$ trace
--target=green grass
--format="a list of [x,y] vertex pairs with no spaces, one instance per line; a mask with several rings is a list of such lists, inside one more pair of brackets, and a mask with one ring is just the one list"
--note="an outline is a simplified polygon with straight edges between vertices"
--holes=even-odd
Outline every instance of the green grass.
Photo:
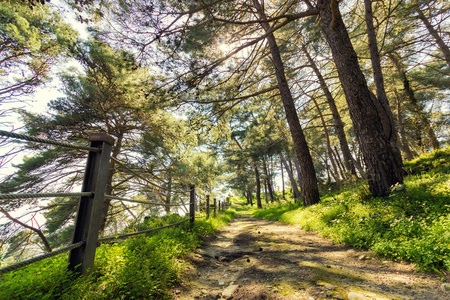
[[319,204],[305,208],[300,206],[290,205],[278,206],[252,212],[257,217],[272,220],[278,220],[285,223],[296,224],[307,230],[316,231],[338,243],[344,243],[362,249],[372,249],[375,253],[396,260],[406,260],[414,262],[419,269],[428,270],[450,269],[450,149],[446,148],[423,156],[404,164],[410,175],[406,177],[403,185],[393,186],[391,195],[387,198],[372,198],[366,183],[359,183],[348,186],[342,191],[323,196]]
[[[97,248],[94,271],[87,278],[74,278],[73,274],[66,271],[68,254],[64,254],[42,261],[0,276],[0,299],[136,299],[171,299],[168,290],[180,282],[183,265],[180,258],[202,244],[202,237],[212,234],[218,229],[226,225],[235,216],[235,211],[229,210],[224,213],[208,220],[197,220],[192,229],[187,221],[180,226],[165,229],[136,237],[114,244],[105,244]],[[172,215],[167,217],[150,220],[141,225],[142,229],[157,227],[180,221],[180,216]]]

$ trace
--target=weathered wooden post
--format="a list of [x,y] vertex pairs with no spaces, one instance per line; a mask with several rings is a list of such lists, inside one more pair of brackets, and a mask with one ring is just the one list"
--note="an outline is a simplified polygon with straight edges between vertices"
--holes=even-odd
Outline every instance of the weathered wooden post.
[[194,223],[195,219],[195,185],[190,185],[190,221],[191,227]]
[[209,218],[210,216],[210,195],[207,195],[206,198],[206,218]]
[[91,196],[86,196],[80,197],[78,208],[74,234],[72,244],[84,241],[85,243],[82,247],[76,248],[70,251],[68,269],[82,275],[86,275],[91,271],[94,264],[95,254],[100,226],[101,214],[104,198],[111,151],[115,141],[113,138],[105,133],[91,133],[89,137],[90,146],[101,149],[101,152],[96,152],[90,151],[88,155],[84,179],[82,187],[82,192],[93,192]]
[[214,217],[216,217],[216,212],[217,202],[216,198],[214,198]]

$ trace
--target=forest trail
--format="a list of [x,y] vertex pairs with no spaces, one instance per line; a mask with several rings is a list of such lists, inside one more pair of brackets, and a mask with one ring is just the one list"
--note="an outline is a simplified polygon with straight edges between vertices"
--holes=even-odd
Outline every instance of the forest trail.
[[353,300],[368,299],[450,299],[448,284],[443,284],[435,274],[418,272],[411,264],[398,263],[377,258],[369,252],[359,251],[347,246],[338,245],[314,233],[302,230],[298,227],[271,221],[257,219],[248,214],[240,214],[216,235],[193,253],[187,257],[186,275],[181,286],[172,291],[173,299],[185,300],[190,299],[240,299],[244,300],[261,299],[304,299],[308,300],[327,299],[349,299]]

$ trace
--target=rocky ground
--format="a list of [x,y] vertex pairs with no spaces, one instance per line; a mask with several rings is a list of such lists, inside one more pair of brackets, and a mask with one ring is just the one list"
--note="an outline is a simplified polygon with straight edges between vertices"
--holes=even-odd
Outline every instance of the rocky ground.
[[370,252],[364,252],[342,245],[338,245],[314,233],[302,230],[298,227],[270,221],[256,219],[247,214],[239,216],[213,238],[186,259],[186,275],[181,286],[172,291],[173,299],[246,299],[272,299],[276,300],[289,299],[349,299],[353,300],[366,299],[450,299],[450,287],[448,274],[440,277],[435,274],[417,271],[412,264],[399,263],[376,257]]

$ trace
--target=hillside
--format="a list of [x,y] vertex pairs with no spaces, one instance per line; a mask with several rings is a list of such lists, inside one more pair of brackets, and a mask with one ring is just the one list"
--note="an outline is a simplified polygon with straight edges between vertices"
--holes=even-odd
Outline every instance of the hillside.
[[269,209],[252,211],[256,217],[279,221],[289,224],[296,224],[305,229],[318,232],[338,243],[343,243],[361,249],[371,249],[377,254],[395,260],[413,261],[419,270],[433,270],[445,277],[450,269],[450,149],[446,148],[425,155],[405,163],[405,169],[409,174],[405,179],[404,184],[392,187],[392,194],[387,198],[375,198],[371,196],[367,186],[363,181],[346,186],[343,190],[322,196],[320,204],[305,208],[296,204],[276,205]]

